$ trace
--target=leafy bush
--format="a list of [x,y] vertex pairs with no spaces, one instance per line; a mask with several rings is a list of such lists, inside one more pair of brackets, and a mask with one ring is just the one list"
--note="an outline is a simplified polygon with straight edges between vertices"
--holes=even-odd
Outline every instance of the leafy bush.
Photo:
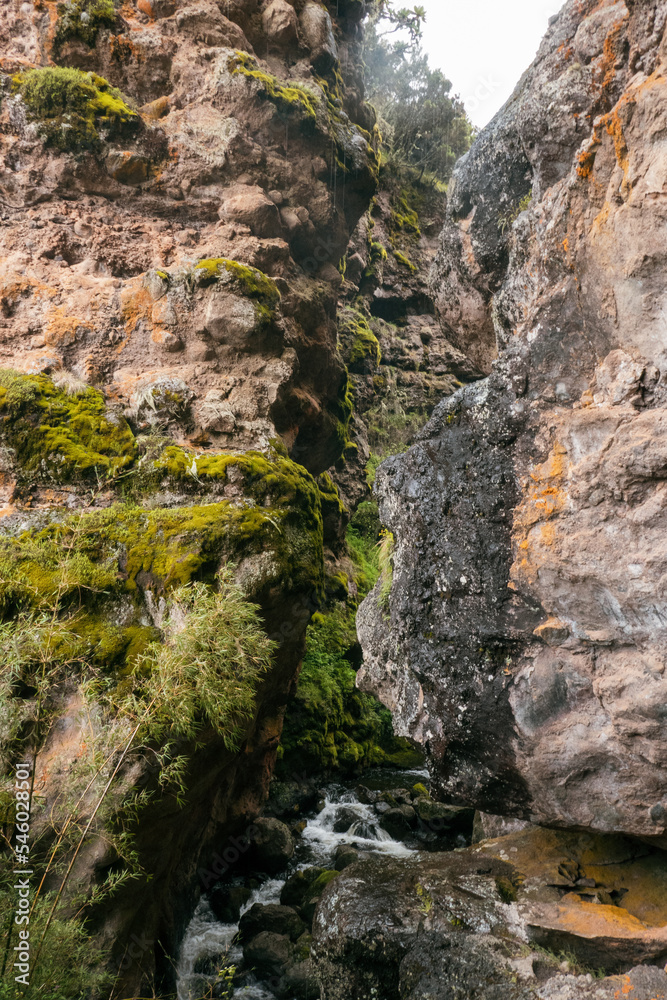
[[140,125],[140,116],[126,104],[120,91],[113,87],[103,78],[93,73],[85,73],[77,69],[62,67],[47,67],[28,71],[13,77],[13,93],[21,95],[31,119],[37,123],[38,129],[45,142],[63,151],[74,151],[99,148],[103,136],[107,138],[135,131]]

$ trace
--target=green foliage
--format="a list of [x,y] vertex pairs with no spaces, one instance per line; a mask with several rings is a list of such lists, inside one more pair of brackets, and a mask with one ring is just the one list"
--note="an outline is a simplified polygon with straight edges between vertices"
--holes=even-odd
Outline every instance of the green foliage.
[[[449,180],[455,161],[468,150],[472,139],[472,128],[460,99],[451,95],[452,85],[442,72],[430,68],[427,55],[420,49],[420,38],[426,15],[423,7],[395,9],[391,0],[381,0],[366,25],[365,40],[366,81],[368,98],[376,107],[380,116],[384,141],[391,153],[402,162],[416,167],[422,174],[428,170],[444,183]],[[407,32],[408,40],[390,41],[389,36]]]
[[113,27],[116,20],[116,12],[114,7],[113,0],[68,0],[57,5],[58,18],[54,38],[54,49],[56,53],[69,38],[79,38],[89,46],[94,46],[100,29],[104,27]]
[[[167,737],[193,741],[202,727],[210,728],[220,736],[228,750],[237,750],[244,723],[251,717],[255,709],[255,695],[260,678],[269,669],[275,645],[262,630],[258,607],[248,602],[241,587],[233,583],[231,572],[225,569],[218,579],[218,590],[214,591],[201,582],[188,585],[174,592],[170,604],[170,620],[167,642],[153,644],[138,658],[135,670],[137,689],[119,706],[118,711],[135,719],[146,718],[139,734],[141,739],[162,744]],[[152,705],[149,713],[143,713],[146,704]]]
[[13,78],[13,93],[21,95],[29,116],[37,125],[40,134],[47,144],[66,152],[100,148],[103,139],[130,136],[140,127],[141,120],[138,114],[127,106],[120,91],[113,87],[103,78],[93,73],[86,73],[74,68],[47,67],[25,71]]
[[124,418],[107,415],[103,397],[99,392],[87,388],[73,395],[56,387],[51,379],[41,375],[23,375],[10,370],[0,370],[0,433],[15,452],[20,466],[25,470],[59,482],[80,478],[108,479],[116,477],[132,464],[136,456],[134,437]]
[[[63,914],[53,920],[38,959],[31,966],[30,985],[25,987],[15,982],[16,971],[12,963],[16,960],[12,951],[0,983],[0,1000],[86,1000],[92,995],[108,994],[111,984],[109,976],[103,972],[101,960],[82,924],[70,916]],[[3,953],[7,933],[14,915],[16,903],[16,890],[12,888],[14,880],[6,876],[0,886],[0,912],[6,917],[0,926],[3,932],[1,938]],[[50,900],[48,896],[37,902],[30,920],[30,936],[32,957],[44,931],[50,907]],[[18,943],[17,928],[13,927],[10,949]]]
[[356,672],[351,660],[357,644],[355,622],[356,609],[340,602],[325,614],[315,614],[307,632],[306,653],[294,702],[288,707],[282,735],[278,773],[282,774],[308,766],[314,770],[351,772],[361,767],[382,764],[388,753],[398,748],[392,729],[391,714],[370,695],[357,690],[355,686]]

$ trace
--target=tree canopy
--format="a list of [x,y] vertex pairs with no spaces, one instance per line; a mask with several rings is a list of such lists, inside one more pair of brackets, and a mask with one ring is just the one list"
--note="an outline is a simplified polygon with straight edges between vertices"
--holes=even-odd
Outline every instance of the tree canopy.
[[378,0],[367,22],[365,48],[367,98],[377,108],[386,145],[393,157],[418,169],[421,173],[430,172],[443,181],[449,181],[454,163],[470,146],[473,130],[461,101],[452,94],[452,85],[441,70],[430,68],[428,57],[421,47],[422,30],[426,19],[425,8],[420,6],[395,8],[391,0]]

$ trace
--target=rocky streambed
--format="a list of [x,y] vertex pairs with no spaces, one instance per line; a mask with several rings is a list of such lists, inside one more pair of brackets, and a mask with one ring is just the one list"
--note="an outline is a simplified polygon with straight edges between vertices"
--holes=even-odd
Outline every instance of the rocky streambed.
[[283,798],[273,795],[269,805],[270,816],[258,820],[244,870],[232,870],[201,899],[182,942],[178,966],[178,1000],[233,996],[250,1000],[313,1000],[320,992],[311,954],[313,917],[322,892],[345,869],[368,857],[384,862],[413,859],[419,851],[444,851],[471,842],[473,812],[437,804],[428,794],[426,771],[400,772],[378,770],[366,773],[361,786],[353,781],[331,784],[322,788],[280,789]]

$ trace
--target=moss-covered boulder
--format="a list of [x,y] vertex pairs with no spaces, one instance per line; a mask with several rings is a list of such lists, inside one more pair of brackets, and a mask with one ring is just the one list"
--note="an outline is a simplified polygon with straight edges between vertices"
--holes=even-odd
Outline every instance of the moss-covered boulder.
[[100,148],[103,139],[131,136],[141,128],[141,117],[128,106],[121,93],[98,74],[67,67],[44,67],[16,75],[13,79],[13,93],[24,102],[29,120],[33,122],[46,143],[66,153]]

